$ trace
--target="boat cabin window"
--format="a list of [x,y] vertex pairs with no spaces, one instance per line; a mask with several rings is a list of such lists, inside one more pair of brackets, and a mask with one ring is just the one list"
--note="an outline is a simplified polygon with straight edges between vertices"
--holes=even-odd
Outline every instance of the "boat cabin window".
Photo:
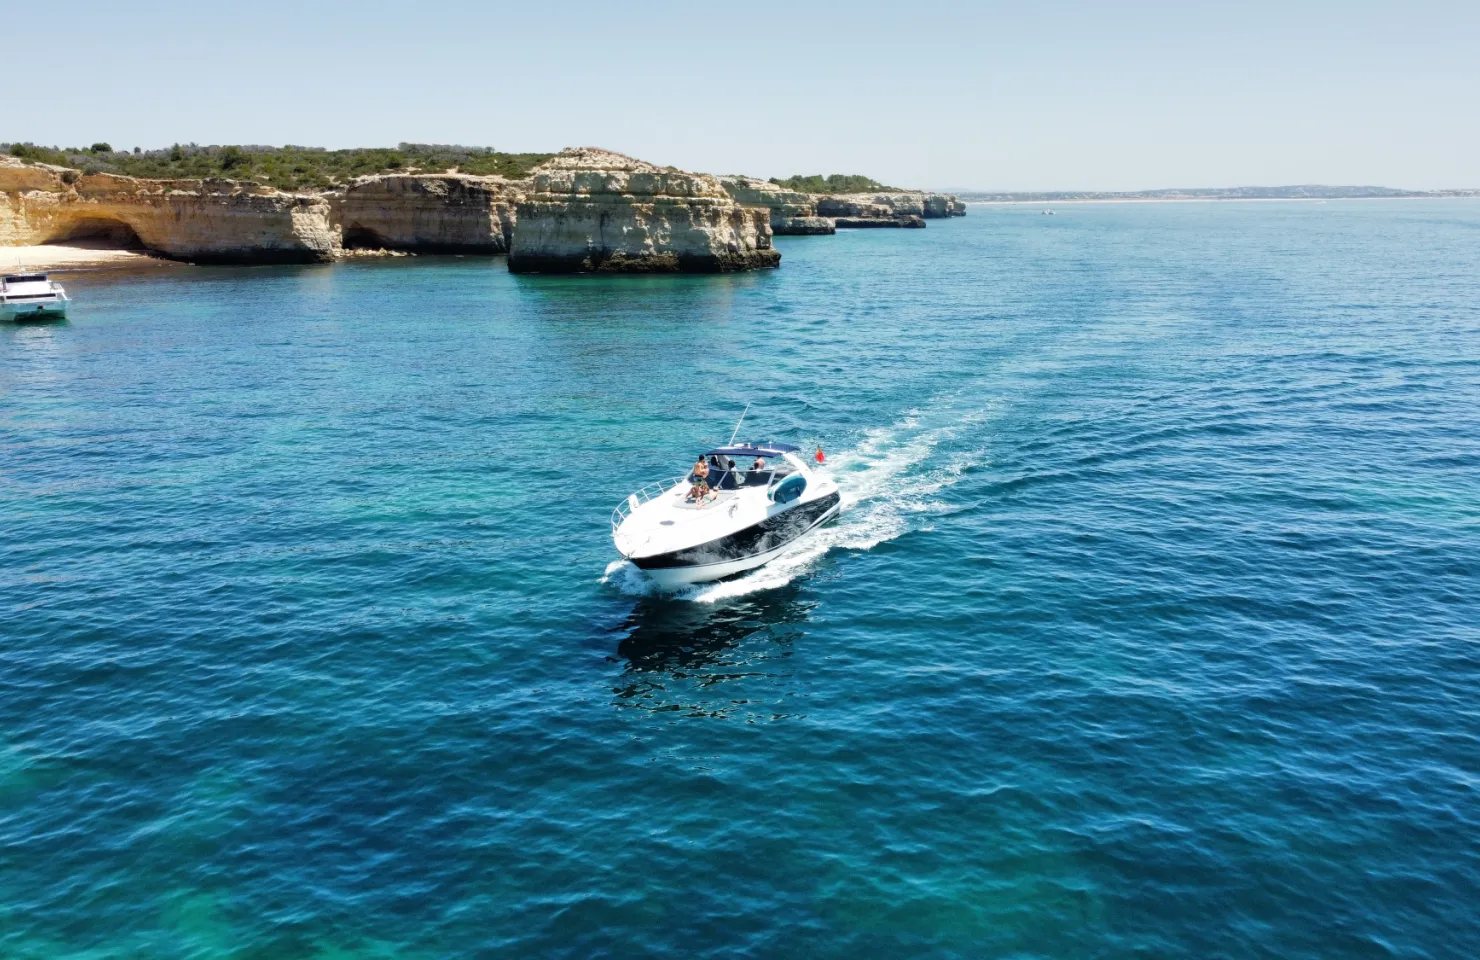
[[744,479],[738,464],[734,464],[733,458],[729,458],[721,455],[710,455],[707,459],[709,466],[709,473],[706,479],[712,489],[719,490],[733,490],[744,484]]
[[[790,444],[734,444],[709,451],[703,456],[709,470],[706,480],[712,490],[729,491],[766,486],[797,471],[794,465],[786,460],[784,455],[797,449]],[[757,456],[765,460],[760,470],[753,469]]]
[[774,464],[768,461],[766,467],[760,470],[751,469],[754,460],[742,463],[736,458],[725,458],[721,457],[718,464],[709,460],[709,472],[706,480],[712,489],[724,491],[768,485],[774,480],[782,478],[796,471],[784,461]]

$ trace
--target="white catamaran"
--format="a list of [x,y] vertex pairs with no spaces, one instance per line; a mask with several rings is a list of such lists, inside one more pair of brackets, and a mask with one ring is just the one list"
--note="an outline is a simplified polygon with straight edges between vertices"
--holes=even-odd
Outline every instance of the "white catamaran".
[[45,320],[65,317],[69,300],[61,284],[50,280],[46,274],[5,275],[0,281],[0,320]]

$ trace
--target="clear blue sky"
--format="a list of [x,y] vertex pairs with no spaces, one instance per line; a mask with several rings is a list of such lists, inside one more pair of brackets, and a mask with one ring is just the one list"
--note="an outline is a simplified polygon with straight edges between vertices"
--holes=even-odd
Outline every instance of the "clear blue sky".
[[775,175],[856,171],[899,185],[993,189],[1121,189],[1319,182],[1410,187],[1480,186],[1480,2],[1167,4],[1015,3],[540,3],[259,3],[255,4],[72,2],[59,9],[11,15],[34,23],[6,44],[3,140],[155,147],[181,142],[358,146],[413,141],[474,144],[529,151],[592,144],[695,170]]

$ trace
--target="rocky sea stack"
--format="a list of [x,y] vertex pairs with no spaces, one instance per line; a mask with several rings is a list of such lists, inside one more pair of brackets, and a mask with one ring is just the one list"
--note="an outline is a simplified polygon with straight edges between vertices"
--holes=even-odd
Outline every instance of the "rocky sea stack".
[[596,148],[574,148],[565,150],[535,170],[527,194],[518,204],[508,269],[522,273],[621,272],[717,272],[776,267],[781,254],[772,247],[769,210],[741,205],[726,192],[717,177],[664,168]]

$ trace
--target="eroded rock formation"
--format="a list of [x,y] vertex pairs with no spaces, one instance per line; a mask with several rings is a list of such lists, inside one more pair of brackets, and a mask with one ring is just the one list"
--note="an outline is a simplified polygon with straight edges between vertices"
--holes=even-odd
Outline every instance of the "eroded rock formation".
[[0,245],[41,244],[101,235],[121,245],[134,243],[172,257],[203,262],[308,262],[331,259],[339,252],[339,233],[330,223],[330,202],[324,197],[283,193],[253,184],[222,180],[143,180],[106,174],[82,175],[75,171],[0,158]]
[[285,193],[256,183],[225,180],[148,180],[73,170],[0,157],[0,245],[44,244],[92,236],[197,262],[304,262],[334,259],[346,250],[510,254],[509,269],[518,272],[627,271],[725,271],[777,266],[781,257],[770,242],[773,234],[832,234],[837,227],[924,227],[926,219],[965,214],[965,205],[954,196],[913,191],[814,196],[744,175],[718,177],[661,167],[595,148],[572,148],[550,159],[525,180],[448,173],[365,176],[342,188],[316,194]]
[[953,195],[912,191],[901,191],[858,195],[869,202],[889,208],[892,216],[919,216],[926,219],[964,216],[966,212],[965,204]]
[[572,148],[564,151],[534,170],[528,194],[518,203],[508,268],[515,272],[714,272],[778,266],[781,254],[772,247],[769,210],[739,205],[713,176],[664,168],[596,148]]
[[501,177],[454,174],[395,174],[359,178],[332,202],[334,222],[341,231],[345,248],[380,249],[435,253],[507,254],[513,233],[516,204],[527,186],[527,181],[510,181]]
[[742,205],[752,207],[764,207],[769,209],[772,232],[776,235],[801,234],[830,234],[836,231],[830,219],[819,215],[816,196],[785,188],[765,180],[737,175],[719,177],[721,185],[729,196]]
[[825,216],[858,217],[920,217],[926,219],[964,216],[966,212],[965,204],[953,195],[920,192],[891,192],[885,193],[851,194],[821,196],[817,198],[818,213]]
[[894,209],[891,205],[875,202],[871,197],[860,195],[826,195],[817,197],[817,212],[822,216],[833,217],[864,218],[887,218],[895,215]]
[[870,228],[924,228],[926,225],[923,217],[910,215],[881,217],[876,216],[854,217],[840,217],[834,218],[835,227],[845,229]]
[[832,233],[838,227],[924,227],[924,219],[965,215],[965,204],[952,195],[910,191],[833,195],[801,193],[764,180],[741,176],[727,176],[719,178],[725,189],[736,201],[749,206],[763,206],[769,210],[773,234]]
[[777,218],[773,213],[771,217],[773,234],[790,235],[830,235],[836,233],[836,225],[833,219],[819,216],[797,217]]

